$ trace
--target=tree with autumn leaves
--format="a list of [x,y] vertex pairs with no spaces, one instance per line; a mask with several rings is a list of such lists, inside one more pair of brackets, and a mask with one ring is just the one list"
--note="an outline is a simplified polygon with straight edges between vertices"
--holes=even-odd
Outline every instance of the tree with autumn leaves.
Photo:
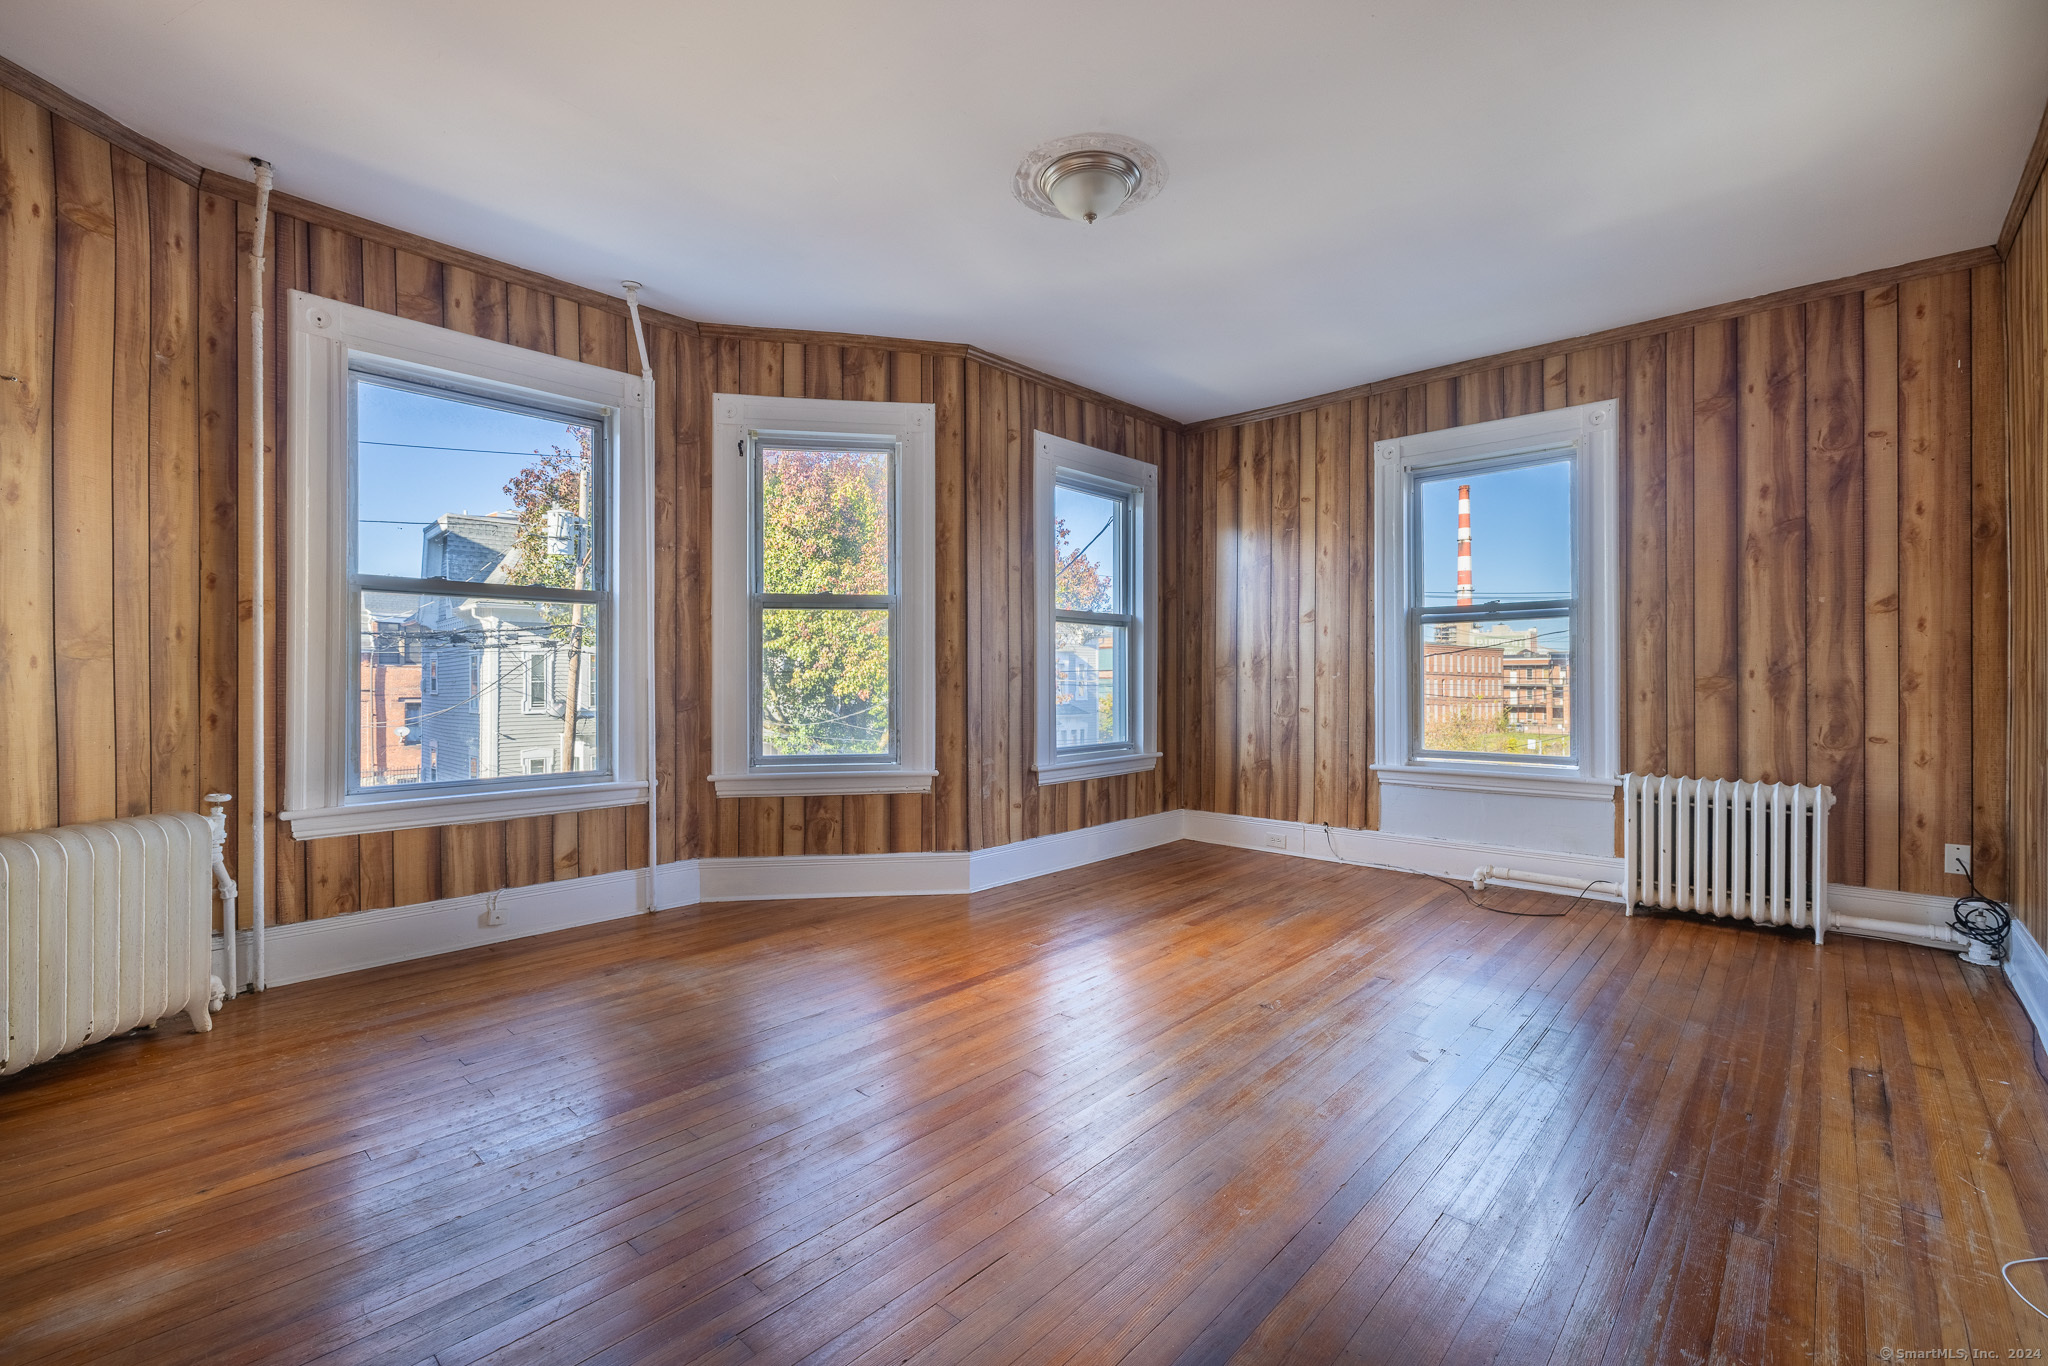
[[[762,612],[760,717],[764,752],[780,754],[874,754],[889,749],[889,614],[885,609],[770,607]],[[766,594],[885,595],[890,591],[888,465],[878,452],[770,449],[762,450],[761,588]]]
[[[558,446],[519,471],[504,487],[517,513],[515,543],[505,562],[508,583],[583,590],[592,584],[594,537],[588,534],[592,435],[590,427],[570,428],[579,448],[573,453]],[[573,770],[578,709],[575,703],[582,690],[583,651],[594,644],[595,622],[587,622],[583,604],[540,603],[550,637],[568,648],[568,671],[559,759],[560,772]],[[558,533],[563,526],[570,530],[565,538]]]

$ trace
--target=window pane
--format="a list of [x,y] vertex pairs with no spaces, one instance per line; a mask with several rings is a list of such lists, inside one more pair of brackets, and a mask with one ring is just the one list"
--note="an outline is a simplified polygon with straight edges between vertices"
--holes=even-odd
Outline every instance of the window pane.
[[890,681],[890,613],[885,609],[769,609],[760,611],[760,744],[762,756],[880,755],[892,752]]
[[1559,599],[1572,597],[1571,487],[1572,465],[1568,458],[1524,466],[1418,480],[1424,607],[1443,607]]
[[1422,664],[1421,710],[1422,748],[1431,751],[1504,754],[1560,758],[1571,756],[1570,625],[1566,617],[1501,623],[1424,623],[1416,643]]
[[1091,490],[1060,484],[1054,490],[1055,607],[1060,610],[1127,613],[1128,588],[1122,581],[1126,501]]
[[1128,653],[1127,628],[1089,625],[1064,621],[1055,623],[1055,681],[1054,718],[1057,750],[1129,743],[1128,707],[1125,703]]
[[[551,756],[543,773],[594,772],[607,767],[598,712],[588,705],[567,716],[559,701],[570,694],[570,661],[586,659],[599,643],[595,607],[430,595],[364,593],[358,665],[359,713],[357,789],[529,776],[534,751]],[[570,763],[561,762],[565,745],[571,752]],[[587,650],[568,648],[579,640]]]
[[358,377],[355,384],[357,567],[362,574],[595,588],[598,565],[585,526],[598,491],[591,484],[595,429],[588,424],[552,420]]
[[790,449],[764,446],[761,450],[760,582],[763,593],[887,595],[890,587],[890,479],[892,456],[885,451]]

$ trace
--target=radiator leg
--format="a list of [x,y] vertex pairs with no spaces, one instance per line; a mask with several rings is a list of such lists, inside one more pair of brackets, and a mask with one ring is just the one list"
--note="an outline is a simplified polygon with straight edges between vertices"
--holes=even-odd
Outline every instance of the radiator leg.
[[192,1005],[187,1012],[194,1032],[210,1032],[213,1027],[209,1003],[203,1002]]

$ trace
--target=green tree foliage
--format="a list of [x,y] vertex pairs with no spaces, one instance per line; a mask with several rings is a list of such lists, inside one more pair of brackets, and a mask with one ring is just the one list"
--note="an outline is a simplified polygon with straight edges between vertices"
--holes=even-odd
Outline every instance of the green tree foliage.
[[[889,745],[889,613],[879,609],[770,609],[764,613],[761,651],[763,744],[774,753],[861,754],[885,752]],[[772,594],[885,595],[889,590],[889,486],[886,460],[871,452],[772,450],[763,452],[762,588]]]
[[[507,583],[560,588],[591,588],[593,538],[581,532],[587,511],[585,483],[591,468],[592,433],[590,428],[572,428],[579,448],[573,453],[557,446],[519,471],[504,487],[517,513],[516,540],[503,566]],[[595,623],[585,623],[584,613],[564,604],[546,604],[544,610],[552,638],[578,648],[589,645],[589,633]],[[559,522],[575,532],[566,538],[550,535],[551,526]]]

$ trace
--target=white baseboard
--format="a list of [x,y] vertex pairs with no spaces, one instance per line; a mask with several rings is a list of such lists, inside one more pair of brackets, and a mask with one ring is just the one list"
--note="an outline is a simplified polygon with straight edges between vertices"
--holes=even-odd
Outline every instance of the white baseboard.
[[[1540,851],[1197,811],[1172,811],[970,852],[690,860],[662,865],[653,872],[655,907],[661,911],[704,903],[831,897],[942,895],[980,891],[1086,865],[1183,839],[1467,881],[1482,864],[1586,883],[1619,883],[1621,859]],[[634,915],[642,908],[645,871],[621,872],[276,927],[267,932],[268,981],[282,985]],[[1831,884],[1832,930],[1952,949],[1962,945],[1947,925],[1952,903],[1940,898]],[[2029,936],[2035,998],[2048,1010],[2048,958]],[[238,946],[246,978],[253,946],[245,931]],[[2015,985],[2025,931],[2015,923]],[[225,978],[223,947],[215,937],[215,972]],[[482,923],[494,900],[503,924]],[[1586,894],[1594,899],[1619,900],[1601,887]]]
[[968,891],[980,891],[1082,866],[1189,838],[1185,824],[1186,811],[1171,811],[1104,824],[976,851],[970,858]]
[[[1566,879],[1581,884],[1619,884],[1623,862],[1617,858],[1510,848],[1464,841],[1446,840],[1206,812],[1187,812],[1187,838],[1218,844],[1412,873],[1422,873],[1469,883],[1477,867],[1506,866],[1516,870]],[[1589,899],[1617,901],[1619,896],[1607,887],[1595,887],[1586,893]],[[1558,888],[1492,878],[1491,883],[1555,892]]]
[[966,891],[968,854],[960,852],[853,855],[802,855],[698,860],[701,902],[720,902],[955,893]]
[[2008,946],[2007,977],[2038,1033],[2048,1040],[2048,954],[2022,923],[2015,919],[2012,923]]
[[[576,879],[269,927],[265,933],[268,985],[279,986],[633,915],[642,911],[645,871],[628,870]],[[657,910],[697,903],[697,870],[692,864],[669,864],[658,868],[654,882]],[[238,964],[246,980],[253,969],[253,935],[244,930],[238,938]],[[225,979],[225,954],[220,936],[214,936],[214,972]],[[485,925],[484,918],[494,905],[503,918],[500,925]]]

